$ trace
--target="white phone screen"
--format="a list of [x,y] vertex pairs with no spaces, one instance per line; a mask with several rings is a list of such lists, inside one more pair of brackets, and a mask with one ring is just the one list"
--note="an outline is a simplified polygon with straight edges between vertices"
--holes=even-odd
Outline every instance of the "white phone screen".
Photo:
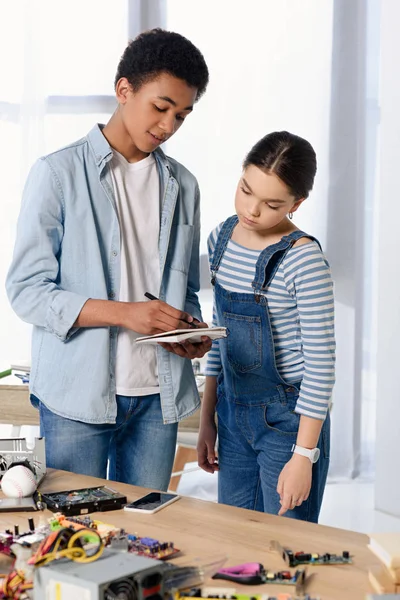
[[129,504],[124,508],[128,509],[132,509],[141,510],[152,512],[159,510],[162,506],[167,504],[179,498],[179,496],[175,494],[170,493],[158,492],[151,492],[145,496],[134,501]]

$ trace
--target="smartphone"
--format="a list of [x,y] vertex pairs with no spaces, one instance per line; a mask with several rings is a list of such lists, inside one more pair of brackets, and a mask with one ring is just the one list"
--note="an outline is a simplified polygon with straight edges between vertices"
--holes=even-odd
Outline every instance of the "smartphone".
[[152,492],[128,504],[123,509],[127,511],[142,512],[148,514],[153,514],[177,500],[178,500],[180,496],[176,494],[171,493],[157,492]]

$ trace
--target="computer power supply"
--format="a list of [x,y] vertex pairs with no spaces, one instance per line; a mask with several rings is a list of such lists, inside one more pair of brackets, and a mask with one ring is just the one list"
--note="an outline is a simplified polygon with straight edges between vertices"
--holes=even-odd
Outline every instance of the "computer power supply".
[[34,579],[34,600],[151,600],[164,600],[164,574],[168,567],[164,562],[127,553],[105,550],[102,556],[92,563],[80,564],[76,562],[61,560],[55,561],[47,565],[36,569]]

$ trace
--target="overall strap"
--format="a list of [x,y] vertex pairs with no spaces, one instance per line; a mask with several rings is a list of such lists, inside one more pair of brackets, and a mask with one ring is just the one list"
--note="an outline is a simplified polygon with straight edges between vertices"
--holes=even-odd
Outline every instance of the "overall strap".
[[316,238],[300,230],[297,230],[284,237],[277,243],[267,247],[261,252],[256,265],[256,270],[255,277],[252,284],[256,294],[266,287],[270,282],[276,273],[282,261],[289,250],[295,243],[297,241],[303,237],[309,238],[314,241],[321,247],[320,244]]
[[238,218],[237,215],[233,215],[226,220],[223,224],[218,235],[210,267],[211,275],[211,281],[212,285],[214,285],[217,272],[221,262],[224,253],[233,231],[238,222]]

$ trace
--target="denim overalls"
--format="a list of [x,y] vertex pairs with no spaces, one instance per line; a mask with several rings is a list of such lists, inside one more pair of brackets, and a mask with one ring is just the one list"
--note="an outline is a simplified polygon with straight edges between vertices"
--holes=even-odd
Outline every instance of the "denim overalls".
[[[217,395],[219,476],[218,489],[218,498],[221,503],[277,514],[280,508],[279,496],[276,490],[279,475],[282,469],[292,456],[292,447],[296,440],[301,415],[294,412],[301,382],[289,384],[281,377],[276,367],[274,344],[268,309],[268,298],[261,293],[270,283],[285,255],[297,240],[305,236],[318,241],[301,231],[295,231],[261,252],[256,265],[256,272],[252,285],[255,294],[231,292],[223,288],[215,279],[221,260],[238,219],[235,214],[223,224],[217,240],[211,264],[211,272],[215,295],[215,308],[219,326],[226,326],[230,332],[226,339],[219,340],[222,370],[218,378]],[[330,421],[329,412],[323,425],[318,445],[321,451],[319,461],[313,465],[312,486],[309,499],[300,506],[286,512],[285,516],[310,521],[317,522],[323,496],[329,464]]]

